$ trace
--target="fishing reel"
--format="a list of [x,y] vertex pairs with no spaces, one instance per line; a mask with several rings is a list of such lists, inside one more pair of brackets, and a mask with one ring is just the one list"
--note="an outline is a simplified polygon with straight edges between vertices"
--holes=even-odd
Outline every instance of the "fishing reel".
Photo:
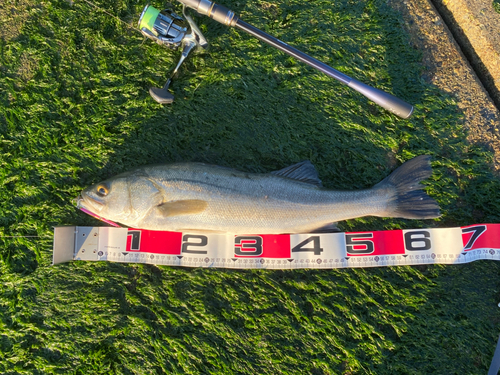
[[152,87],[149,90],[151,97],[160,104],[168,104],[173,102],[174,96],[168,90],[169,85],[171,84],[181,65],[192,51],[200,48],[205,50],[209,44],[193,20],[185,11],[185,6],[183,6],[183,18],[179,16],[170,9],[160,11],[151,6],[146,5],[142,12],[139,21],[139,29],[144,36],[170,49],[176,49],[182,46],[182,54],[177,64],[170,77],[162,88]]

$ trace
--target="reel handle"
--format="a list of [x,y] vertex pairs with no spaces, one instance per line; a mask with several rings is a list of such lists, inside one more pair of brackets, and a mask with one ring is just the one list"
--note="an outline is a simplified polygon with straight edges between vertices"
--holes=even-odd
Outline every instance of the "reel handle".
[[236,27],[301,61],[357,91],[383,108],[404,119],[409,118],[413,112],[413,106],[410,104],[382,90],[374,88],[357,80],[352,78],[287,44],[238,18],[232,11],[225,7],[214,3],[208,0],[177,0],[182,4],[193,9],[202,15],[206,15],[215,20],[227,26]]
[[188,34],[188,28],[183,26],[184,20],[172,11],[165,10],[163,13],[152,7],[147,4],[139,18],[139,27],[142,34],[147,37],[166,47],[175,49],[182,45],[183,49],[181,56],[175,68],[163,88],[151,87],[149,90],[151,97],[160,104],[168,104],[172,103],[174,99],[174,95],[169,92],[168,88],[180,67],[193,49],[198,46],[204,49],[209,45],[201,31],[190,16],[186,14],[184,5],[183,7],[183,14],[188,23],[191,32]]
[[160,104],[168,104],[173,103],[175,96],[168,91],[168,88],[172,80],[173,79],[169,79],[166,83],[163,88],[153,87],[152,86],[149,90],[150,95],[154,100]]

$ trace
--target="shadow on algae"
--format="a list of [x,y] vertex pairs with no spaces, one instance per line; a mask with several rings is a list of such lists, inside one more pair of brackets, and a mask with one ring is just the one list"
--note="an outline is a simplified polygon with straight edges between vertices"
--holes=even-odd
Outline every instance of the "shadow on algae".
[[[0,371],[5,374],[84,373],[145,374],[176,373],[446,374],[486,372],[494,349],[497,332],[498,266],[490,261],[458,266],[427,266],[337,270],[243,271],[79,262],[50,267],[52,226],[62,225],[102,225],[75,209],[72,201],[85,186],[142,164],[197,160],[253,172],[268,172],[308,158],[315,164],[326,187],[340,189],[358,189],[373,186],[404,161],[421,154],[432,154],[434,171],[426,189],[442,206],[443,218],[434,221],[364,218],[339,223],[342,230],[375,230],[420,227],[443,227],[499,221],[499,179],[491,173],[492,156],[485,147],[466,143],[462,115],[454,99],[423,81],[419,52],[411,48],[396,15],[383,1],[227,1],[223,4],[240,13],[243,19],[355,78],[392,93],[415,105],[415,114],[408,120],[401,120],[379,108],[355,92],[246,35],[201,17],[196,18],[211,44],[208,52],[191,57],[172,86],[177,100],[170,106],[160,107],[149,96],[146,89],[163,83],[179,55],[148,42],[143,44],[140,35],[84,3],[51,0],[33,7],[18,37],[0,41],[0,146],[1,150],[0,227],[1,284],[0,301]],[[97,4],[128,21],[136,19],[144,3],[120,0]],[[4,237],[17,235],[48,236],[37,239]]]

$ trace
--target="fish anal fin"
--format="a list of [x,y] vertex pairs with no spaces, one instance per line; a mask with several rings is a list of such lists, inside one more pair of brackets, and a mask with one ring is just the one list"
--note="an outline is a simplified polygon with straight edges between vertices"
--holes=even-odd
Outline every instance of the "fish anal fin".
[[314,166],[310,161],[306,160],[301,162],[271,173],[279,176],[292,179],[306,183],[312,184],[321,187],[322,183]]
[[196,229],[182,228],[177,231],[179,231],[183,232],[185,235],[186,233],[193,234],[198,234],[202,235],[213,234],[226,234],[229,232],[222,230],[218,230],[200,229]]
[[166,217],[174,216],[183,215],[195,214],[203,212],[207,207],[208,203],[203,200],[194,199],[190,200],[181,200],[168,202],[164,202],[156,207],[156,209],[160,214],[161,216]]
[[340,232],[340,230],[337,226],[337,225],[336,221],[335,223],[329,223],[325,225],[314,229],[309,232],[311,233],[331,233]]

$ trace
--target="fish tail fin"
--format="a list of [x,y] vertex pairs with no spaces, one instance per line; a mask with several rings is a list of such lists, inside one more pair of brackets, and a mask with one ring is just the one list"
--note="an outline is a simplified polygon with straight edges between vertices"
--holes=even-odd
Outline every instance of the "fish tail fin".
[[430,156],[426,155],[421,155],[406,162],[398,168],[389,176],[374,187],[377,189],[383,189],[389,194],[389,199],[386,210],[381,214],[376,216],[407,218],[405,219],[425,219],[436,218],[440,216],[440,208],[436,201],[427,195],[423,190],[424,186],[419,182],[431,176],[432,170],[430,163]]

